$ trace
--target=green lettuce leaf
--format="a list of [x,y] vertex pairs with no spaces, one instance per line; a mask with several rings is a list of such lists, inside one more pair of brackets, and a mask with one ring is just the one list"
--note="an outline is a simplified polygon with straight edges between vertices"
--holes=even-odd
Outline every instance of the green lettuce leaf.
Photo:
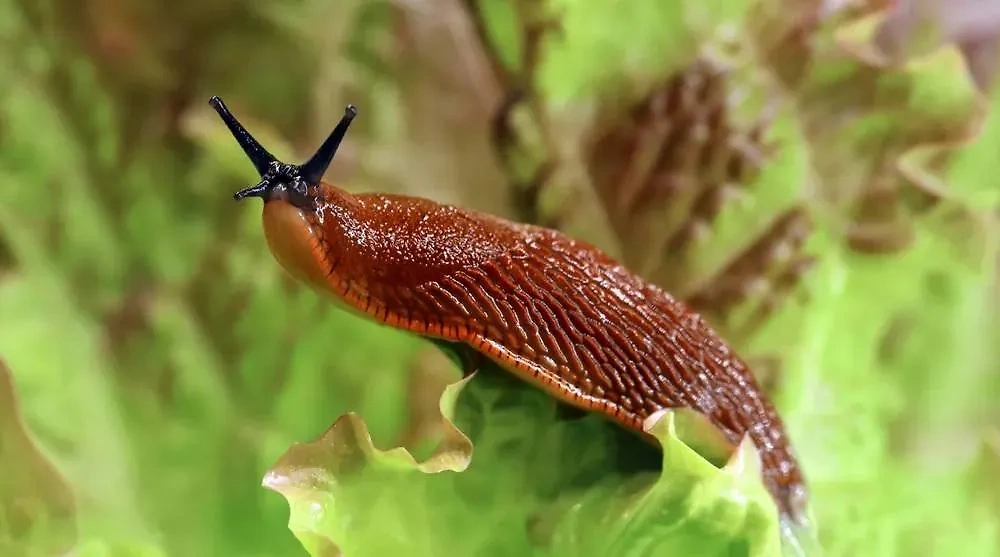
[[555,529],[550,555],[736,555],[759,556],[781,555],[781,538],[774,503],[760,481],[760,462],[757,450],[746,437],[724,467],[716,468],[681,440],[676,427],[676,411],[663,411],[647,420],[647,430],[659,440],[663,449],[663,473],[651,479],[635,478],[611,488],[588,491],[568,511]]
[[21,417],[12,375],[2,360],[0,360],[0,472],[0,555],[27,555],[56,553],[72,547],[76,536],[76,504],[73,491],[68,482],[36,444]]
[[[311,555],[324,556],[339,555],[340,548],[352,548],[362,543],[364,554],[385,542],[392,544],[402,540],[387,539],[381,536],[361,534],[353,518],[382,515],[375,510],[382,505],[376,500],[352,500],[349,494],[341,501],[341,483],[347,476],[360,474],[366,479],[388,474],[390,482],[404,481],[414,474],[436,474],[447,471],[460,472],[468,466],[472,452],[472,443],[452,422],[456,398],[471,377],[447,386],[439,399],[443,426],[442,441],[432,455],[422,462],[417,462],[408,450],[400,447],[383,451],[374,447],[368,427],[358,414],[348,413],[338,419],[321,437],[310,443],[293,445],[268,472],[263,481],[264,486],[280,493],[288,500],[291,510],[289,526]],[[410,528],[404,523],[399,523],[400,532],[406,533]],[[347,554],[359,554],[355,550]]]
[[[760,481],[760,463],[755,447],[747,438],[722,468],[717,468],[681,440],[676,425],[677,412],[665,411],[649,419],[647,430],[661,441],[663,472],[618,476],[594,453],[597,433],[611,424],[590,417],[569,423],[558,422],[546,398],[525,390],[510,398],[511,390],[498,389],[484,379],[464,394],[469,379],[447,386],[439,402],[445,430],[436,452],[419,462],[405,448],[375,449],[362,417],[352,413],[340,417],[327,432],[313,442],[292,446],[267,473],[263,485],[284,495],[291,509],[289,526],[312,556],[361,555],[529,554],[578,556],[674,554],[772,556],[781,554],[781,538],[775,505]],[[472,460],[472,442],[453,422],[461,393],[459,410],[482,409],[465,427],[478,432],[476,460]],[[588,468],[589,476],[577,476],[576,488],[563,486],[554,495],[536,486],[557,484],[582,470]],[[531,419],[517,424],[519,412]]]

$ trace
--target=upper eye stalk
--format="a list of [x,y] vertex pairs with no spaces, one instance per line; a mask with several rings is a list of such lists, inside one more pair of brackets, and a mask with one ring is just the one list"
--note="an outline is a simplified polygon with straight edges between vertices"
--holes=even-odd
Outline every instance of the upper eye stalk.
[[249,197],[259,197],[268,200],[276,187],[304,196],[307,187],[318,185],[332,161],[351,123],[357,114],[357,108],[353,105],[347,105],[344,116],[312,157],[300,166],[280,162],[258,142],[233,115],[218,96],[213,96],[209,102],[219,115],[255,167],[262,180],[258,183],[242,189],[234,194],[234,199],[238,200]]

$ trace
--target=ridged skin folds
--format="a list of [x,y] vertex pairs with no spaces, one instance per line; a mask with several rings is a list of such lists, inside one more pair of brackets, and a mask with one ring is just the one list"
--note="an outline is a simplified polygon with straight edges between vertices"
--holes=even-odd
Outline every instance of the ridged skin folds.
[[419,198],[371,194],[354,196],[325,183],[310,190],[314,206],[301,209],[279,199],[266,202],[263,219],[270,247],[281,264],[298,277],[328,291],[352,309],[378,321],[421,335],[463,343],[524,379],[573,406],[602,413],[627,428],[642,432],[643,420],[661,408],[686,407],[702,413],[734,445],[748,434],[761,453],[765,482],[783,514],[796,519],[804,509],[805,485],[780,419],[743,362],[699,315],[590,245],[576,241],[556,231],[517,223]]

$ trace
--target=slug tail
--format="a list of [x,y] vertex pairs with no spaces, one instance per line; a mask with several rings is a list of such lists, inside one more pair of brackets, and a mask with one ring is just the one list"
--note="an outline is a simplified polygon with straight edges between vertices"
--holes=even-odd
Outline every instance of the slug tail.
[[795,519],[784,514],[779,521],[782,557],[813,557],[821,555],[821,548],[810,518]]

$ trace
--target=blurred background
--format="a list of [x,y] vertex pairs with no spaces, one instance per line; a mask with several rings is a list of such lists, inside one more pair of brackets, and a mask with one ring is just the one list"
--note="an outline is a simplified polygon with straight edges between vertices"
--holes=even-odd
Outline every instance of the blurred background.
[[549,226],[594,243],[701,311],[747,359],[782,411],[809,482],[821,542],[827,555],[1000,555],[1000,415],[995,283],[1000,132],[994,89],[1000,2],[989,0],[697,0],[610,2],[599,0],[174,0],[0,0],[0,359],[8,365],[0,380],[0,552],[4,555],[303,555],[289,524],[289,503],[260,484],[265,473],[292,444],[314,439],[346,411],[360,414],[378,447],[414,446],[436,427],[438,393],[458,372],[423,342],[344,314],[282,273],[262,239],[259,203],[233,203],[231,193],[256,181],[253,169],[206,102],[218,94],[262,143],[284,161],[305,160],[352,102],[361,112],[325,179],[352,191],[402,192]]

